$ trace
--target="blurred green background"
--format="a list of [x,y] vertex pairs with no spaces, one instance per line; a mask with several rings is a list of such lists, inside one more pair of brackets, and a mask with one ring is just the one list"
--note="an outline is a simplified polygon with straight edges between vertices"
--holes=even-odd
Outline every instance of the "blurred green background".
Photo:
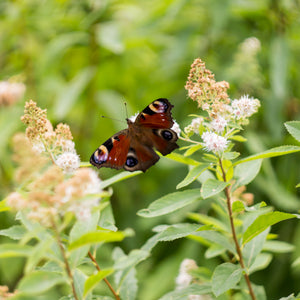
[[[229,95],[233,99],[247,93],[261,100],[262,106],[259,113],[255,115],[244,133],[249,142],[235,147],[245,155],[283,144],[297,143],[285,131],[283,123],[288,120],[299,120],[300,108],[300,4],[299,0],[154,0],[150,1],[66,0],[0,0],[0,80],[12,79],[26,83],[26,93],[24,99],[13,106],[0,108],[0,195],[2,200],[13,188],[14,165],[11,159],[11,137],[15,131],[24,131],[24,127],[20,121],[25,100],[33,99],[39,106],[48,110],[48,116],[54,125],[60,122],[69,123],[81,161],[88,161],[92,152],[109,137],[127,125],[110,119],[101,119],[100,115],[125,120],[126,114],[123,102],[127,101],[129,116],[141,110],[153,100],[160,97],[166,97],[174,104],[173,115],[183,129],[191,120],[188,114],[197,113],[197,104],[187,99],[184,87],[191,63],[198,57],[205,61],[208,69],[212,70],[218,81],[225,80],[230,83]],[[121,246],[125,252],[138,248],[151,236],[151,228],[157,224],[185,221],[186,211],[155,219],[143,219],[135,214],[139,209],[147,207],[150,202],[174,190],[179,181],[183,179],[187,171],[185,166],[164,158],[145,173],[113,186],[114,193],[111,199],[117,227],[121,229],[131,226],[136,232],[136,237],[127,239]],[[171,243],[163,243],[156,247],[151,258],[138,267],[139,299],[156,299],[174,287],[174,279],[182,259],[187,257],[196,259],[199,266],[212,266],[220,262],[203,258],[204,247],[188,239]],[[295,154],[265,162],[261,173],[247,189],[255,194],[255,202],[264,201],[279,210],[293,212],[299,211],[300,203],[295,186],[300,181],[299,155]],[[288,241],[297,245],[294,253],[275,256],[270,266],[252,277],[253,282],[266,286],[268,299],[276,299],[294,292],[299,292],[300,270],[291,267],[292,261],[300,255],[300,224],[295,221],[288,221],[273,228],[281,240]],[[13,288],[22,274],[22,260],[8,260],[0,259],[0,284],[6,284]],[[0,229],[9,227],[14,221],[12,215],[1,213]],[[100,169],[100,178],[106,178],[116,174],[116,170]],[[108,264],[111,249],[108,245],[103,252],[102,265]],[[210,210],[207,201],[196,208],[203,211]]]

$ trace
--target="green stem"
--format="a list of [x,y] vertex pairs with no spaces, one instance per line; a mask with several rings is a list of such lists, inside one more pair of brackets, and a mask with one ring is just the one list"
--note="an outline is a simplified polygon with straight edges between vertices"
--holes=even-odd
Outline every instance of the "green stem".
[[[247,274],[243,258],[241,249],[237,238],[236,231],[234,226],[234,222],[232,213],[231,200],[229,189],[229,187],[225,187],[225,193],[227,202],[227,206],[229,215],[230,222],[232,234],[236,249],[239,258],[239,262],[240,264],[242,269],[245,270],[244,276],[249,290],[250,295],[252,300],[256,300],[256,298],[249,278],[248,274]],[[226,174],[222,164],[222,161],[219,157],[219,162],[221,170],[222,170],[222,174],[224,182],[226,182]]]

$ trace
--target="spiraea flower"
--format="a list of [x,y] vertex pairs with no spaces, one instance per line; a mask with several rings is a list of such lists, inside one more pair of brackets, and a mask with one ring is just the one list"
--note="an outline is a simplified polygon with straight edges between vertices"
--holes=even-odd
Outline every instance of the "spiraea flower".
[[210,124],[211,125],[211,129],[216,132],[220,134],[221,133],[223,132],[228,123],[228,122],[225,118],[221,116],[218,116],[212,120]]
[[187,82],[185,88],[188,92],[189,97],[194,101],[198,102],[198,105],[202,110],[207,111],[210,116],[214,116],[218,114],[223,110],[224,105],[229,104],[230,100],[227,94],[227,89],[230,87],[227,81],[216,82],[214,75],[210,70],[206,69],[205,64],[200,58],[196,58],[191,66],[191,67]]
[[[197,264],[194,260],[190,259],[184,259],[181,264],[180,267],[178,276],[176,278],[176,289],[178,289],[179,290],[189,286],[194,280],[193,281],[193,276],[191,275],[191,271],[196,269],[198,268]],[[190,300],[211,300],[212,298],[208,295],[189,295],[188,298]]]
[[1,81],[0,84],[0,107],[3,106],[11,106],[22,98],[24,94],[26,88],[24,84],[22,83],[13,82],[5,81]]
[[199,129],[202,124],[204,120],[204,118],[202,117],[198,117],[193,119],[192,118],[191,124],[186,127],[185,127],[184,131],[189,135],[191,135],[193,133],[199,134]]
[[54,130],[51,123],[47,118],[47,111],[40,108],[37,105],[34,101],[30,100],[29,102],[26,102],[25,107],[24,114],[21,118],[22,122],[27,125],[26,136],[31,143],[34,150],[38,153],[50,156],[51,160],[64,170],[64,172],[69,174],[75,171],[80,166],[80,159],[76,152],[74,142],[72,141],[73,137],[70,130],[69,126],[60,122]]
[[260,103],[259,100],[253,98],[252,96],[250,99],[248,95],[243,95],[240,99],[236,99],[232,101],[231,105],[233,112],[234,115],[237,120],[241,120],[245,121],[246,120],[252,115],[257,112],[258,108],[260,107]]
[[78,155],[76,153],[72,152],[65,152],[61,154],[60,154],[55,161],[56,165],[63,169],[63,170],[66,174],[70,174],[74,173],[75,170],[79,168],[80,164],[80,160]]
[[174,123],[171,129],[176,132],[177,136],[180,136],[181,130],[179,124],[174,120],[173,119]]
[[228,141],[225,137],[215,134],[217,133],[207,131],[203,133],[201,137],[204,143],[204,148],[206,151],[213,152],[217,154],[219,154],[225,151],[228,145]]

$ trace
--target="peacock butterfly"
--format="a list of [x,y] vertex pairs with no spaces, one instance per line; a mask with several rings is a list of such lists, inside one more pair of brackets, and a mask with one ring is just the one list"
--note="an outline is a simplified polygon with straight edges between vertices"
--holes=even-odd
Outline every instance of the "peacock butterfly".
[[144,172],[158,161],[159,157],[156,153],[153,148],[155,148],[163,155],[167,155],[179,146],[176,143],[178,136],[171,128],[174,123],[171,114],[171,110],[173,106],[166,98],[160,98],[149,104],[136,118],[134,122],[127,118],[128,128],[117,133],[102,144],[92,155],[90,159],[90,163],[98,168],[107,167],[117,169],[123,168],[128,171],[142,170]]

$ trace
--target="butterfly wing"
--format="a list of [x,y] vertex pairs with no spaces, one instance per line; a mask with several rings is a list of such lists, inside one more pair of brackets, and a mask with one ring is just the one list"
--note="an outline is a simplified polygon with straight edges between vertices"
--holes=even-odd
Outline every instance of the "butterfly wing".
[[106,141],[99,147],[96,150],[92,155],[90,159],[90,163],[98,168],[104,167],[108,167],[116,169],[121,169],[126,162],[127,154],[129,150],[130,146],[130,140],[128,134],[128,128],[119,132],[110,138]]
[[137,117],[135,123],[136,126],[140,126],[143,130],[144,127],[144,134],[147,140],[151,142],[151,146],[156,148],[161,154],[166,155],[173,151],[175,149],[179,147],[176,143],[178,138],[177,134],[171,129],[174,123],[173,118],[172,120],[171,110],[173,106],[166,98],[160,98],[155,100],[142,111]]
[[121,169],[123,168],[128,171],[132,171],[141,170],[144,172],[151,166],[156,163],[159,159],[159,157],[152,148],[142,144],[135,136],[129,136],[129,130],[125,129],[116,134],[109,139],[100,146],[92,155],[90,159],[90,163],[98,168],[107,167],[117,169]]

